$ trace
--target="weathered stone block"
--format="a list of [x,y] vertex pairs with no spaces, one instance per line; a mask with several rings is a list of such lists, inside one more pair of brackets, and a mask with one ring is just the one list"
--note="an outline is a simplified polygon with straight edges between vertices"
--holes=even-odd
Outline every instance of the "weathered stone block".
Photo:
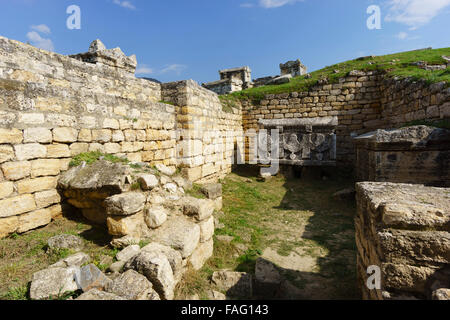
[[71,153],[68,145],[64,144],[51,144],[53,145],[48,145],[46,146],[47,154],[47,158],[66,158],[71,157]]
[[17,216],[11,216],[13,217],[4,218],[0,218],[0,239],[5,237],[17,231],[17,230],[19,226],[19,220]]
[[64,143],[69,143],[76,142],[78,137],[78,130],[77,130],[73,128],[69,128],[65,127],[66,128],[57,128],[53,129],[53,139],[55,142]]
[[24,130],[24,143],[51,143],[53,138],[51,130],[46,128],[28,128]]
[[0,200],[0,218],[3,218],[17,215],[32,211],[36,209],[36,206],[33,195],[29,194],[30,195],[23,195],[10,198],[4,200]]
[[0,144],[18,144],[22,143],[23,139],[23,135],[21,130],[15,129],[0,129]]
[[38,192],[34,194],[36,205],[39,209],[48,207],[48,206],[59,203],[61,201],[61,197],[56,189],[52,190],[45,191],[39,192]]
[[43,209],[23,214],[19,216],[19,226],[17,232],[21,233],[38,228],[46,225],[50,223],[52,219],[51,211],[48,209]]
[[194,269],[195,270],[200,270],[204,265],[209,258],[213,255],[214,245],[213,239],[211,239],[203,243],[200,243],[198,246],[189,258],[190,263]]
[[214,234],[215,225],[214,218],[212,215],[210,218],[199,223],[201,233],[200,234],[200,242],[203,243],[204,243],[210,240]]
[[0,145],[0,163],[3,163],[14,159],[15,155],[15,153],[12,146],[4,145]]
[[212,201],[208,199],[199,199],[191,197],[185,197],[184,202],[183,210],[185,215],[191,216],[195,217],[198,221],[202,221],[209,218],[213,214],[214,210],[214,206]]
[[27,161],[19,161],[17,162],[12,162],[4,163],[1,167],[4,175],[6,179],[13,181],[16,181],[24,178],[29,176],[31,172],[31,163]]
[[34,178],[44,176],[55,176],[59,174],[60,172],[60,161],[57,159],[38,159],[40,160],[35,160],[31,161],[31,177]]
[[107,221],[108,230],[110,234],[116,236],[139,235],[142,226],[145,225],[143,213],[133,215],[129,216],[108,216]]
[[105,201],[106,210],[108,215],[121,216],[127,216],[135,214],[143,210],[146,200],[145,194],[138,192],[130,192],[116,195],[108,198]]
[[14,191],[14,183],[12,182],[6,181],[8,182],[0,182],[0,199],[3,199],[9,197]]
[[17,184],[17,188],[20,195],[21,194],[32,193],[42,191],[53,189],[55,189],[57,184],[57,178],[55,177],[43,177],[41,178],[31,179],[19,181]]
[[45,158],[47,154],[47,149],[44,145],[40,145],[40,144],[35,143],[33,144],[29,144],[15,145],[14,147],[17,160],[21,161],[39,158]]

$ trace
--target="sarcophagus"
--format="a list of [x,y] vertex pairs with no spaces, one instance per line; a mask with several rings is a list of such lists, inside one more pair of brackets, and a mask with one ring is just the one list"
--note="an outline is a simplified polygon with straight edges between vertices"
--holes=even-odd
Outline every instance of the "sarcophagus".
[[338,117],[321,117],[319,118],[281,119],[261,119],[259,122],[260,130],[267,130],[267,141],[260,141],[265,139],[260,139],[259,143],[260,149],[265,147],[267,142],[267,150],[273,150],[272,146],[274,134],[271,134],[272,130],[278,130],[279,136],[279,152],[278,156],[280,164],[289,165],[312,166],[336,166],[336,128],[338,124]]

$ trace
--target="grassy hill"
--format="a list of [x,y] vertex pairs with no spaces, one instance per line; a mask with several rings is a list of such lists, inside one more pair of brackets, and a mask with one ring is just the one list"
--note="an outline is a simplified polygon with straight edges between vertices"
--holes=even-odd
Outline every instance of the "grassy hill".
[[446,62],[441,56],[450,56],[450,48],[443,48],[441,49],[427,49],[412,51],[380,56],[361,58],[340,63],[310,73],[311,78],[307,79],[303,76],[293,78],[290,83],[279,85],[270,85],[249,89],[234,93],[221,97],[222,100],[230,102],[235,99],[249,99],[256,101],[263,99],[265,95],[270,94],[307,91],[311,87],[317,84],[319,79],[327,78],[329,83],[337,83],[338,79],[346,76],[350,71],[355,70],[372,71],[377,70],[386,72],[388,75],[417,80],[421,79],[431,83],[446,81],[448,85],[450,78],[450,70],[446,69],[444,70],[430,71],[422,69],[418,66],[413,64],[419,61],[423,61],[430,65],[445,64]]

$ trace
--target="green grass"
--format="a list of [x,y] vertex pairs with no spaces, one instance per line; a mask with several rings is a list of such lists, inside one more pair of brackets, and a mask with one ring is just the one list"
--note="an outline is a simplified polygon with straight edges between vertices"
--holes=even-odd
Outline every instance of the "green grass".
[[249,99],[257,103],[263,99],[267,94],[276,94],[307,91],[317,84],[319,79],[328,79],[328,83],[337,83],[339,79],[347,76],[349,72],[353,70],[374,71],[386,72],[390,76],[395,76],[403,78],[410,78],[414,80],[423,80],[428,83],[432,83],[444,81],[448,84],[450,80],[450,74],[449,70],[428,71],[411,64],[420,61],[424,61],[430,64],[446,64],[446,61],[441,56],[450,56],[450,48],[440,48],[442,49],[423,50],[411,51],[363,59],[356,59],[333,65],[310,73],[311,78],[307,79],[303,76],[293,78],[290,83],[279,85],[269,85],[245,90],[224,96],[221,100],[227,102],[236,99]]
[[202,191],[202,186],[194,183],[192,186],[192,188],[185,191],[186,194],[192,197],[200,199],[206,199],[206,197],[204,193]]
[[104,160],[109,161],[115,163],[120,163],[129,164],[130,162],[128,159],[124,158],[120,158],[116,156],[109,154],[105,154],[98,151],[92,151],[94,152],[90,152],[82,153],[74,157],[71,161],[69,165],[71,167],[75,167],[80,165],[84,162],[89,165],[94,163],[100,159],[102,156]]
[[188,297],[193,294],[203,297],[211,287],[210,280],[212,272],[225,269],[243,272],[254,273],[256,260],[269,248],[282,257],[288,257],[293,253],[317,261],[316,268],[303,274],[297,271],[287,270],[294,283],[299,289],[328,278],[335,293],[329,298],[356,298],[356,253],[353,220],[355,210],[354,203],[336,200],[332,196],[335,192],[347,188],[353,184],[351,180],[341,177],[324,182],[320,179],[293,180],[278,176],[263,182],[246,172],[241,174],[231,174],[223,180],[223,215],[219,215],[219,220],[225,227],[215,231],[215,235],[225,235],[233,237],[231,243],[214,239],[214,255],[199,272],[188,274],[179,285],[176,292],[178,298]]

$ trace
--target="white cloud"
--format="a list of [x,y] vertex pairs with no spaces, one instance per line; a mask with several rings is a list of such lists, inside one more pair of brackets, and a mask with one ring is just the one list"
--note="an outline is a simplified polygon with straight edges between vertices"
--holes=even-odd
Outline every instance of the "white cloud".
[[46,25],[44,24],[40,24],[42,25],[33,25],[32,24],[31,29],[41,33],[48,34],[52,33],[51,32],[50,28]]
[[398,39],[403,40],[407,38],[408,36],[409,35],[405,32],[399,32],[396,36]]
[[177,74],[177,75],[181,74],[181,72],[187,68],[187,66],[180,64],[171,64],[164,68],[160,71],[161,74],[168,73],[172,73],[172,72]]
[[441,13],[442,9],[450,5],[450,0],[388,0],[387,5],[389,10],[385,20],[404,24],[409,26],[411,30],[413,30],[428,23],[436,16]]
[[53,43],[51,39],[42,38],[36,31],[30,31],[26,35],[32,45],[39,48],[50,51],[54,51],[54,47]]
[[146,75],[154,73],[154,70],[148,66],[144,64],[140,65],[139,64],[136,70],[136,74],[139,74]]
[[128,9],[134,10],[137,8],[129,1],[123,1],[117,0],[113,0],[113,3],[120,6]]
[[302,1],[304,0],[260,0],[259,3],[259,5],[265,8],[276,8],[281,7],[288,4],[291,4]]

